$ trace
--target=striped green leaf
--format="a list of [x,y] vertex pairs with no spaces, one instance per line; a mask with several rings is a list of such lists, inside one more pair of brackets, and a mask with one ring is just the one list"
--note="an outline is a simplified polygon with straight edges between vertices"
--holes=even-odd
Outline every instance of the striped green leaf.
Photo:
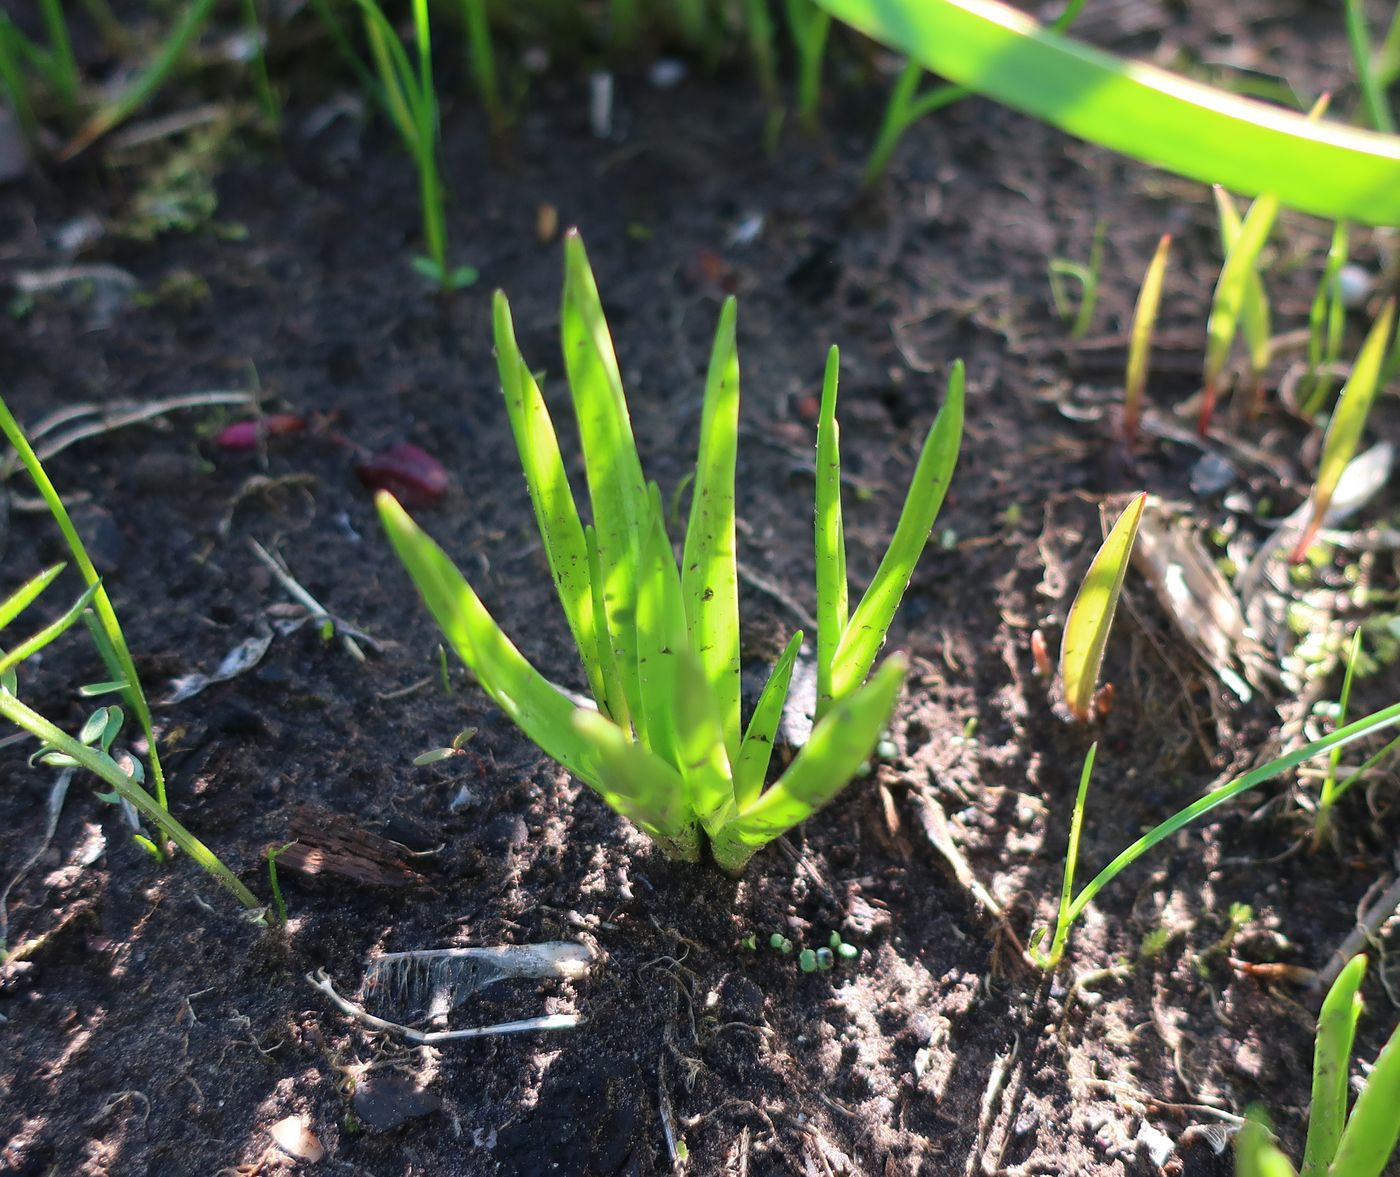
[[757,800],[765,781],[777,732],[782,716],[793,668],[804,637],[800,629],[794,635],[775,665],[753,711],[735,768],[734,788],[736,804],[741,811]]

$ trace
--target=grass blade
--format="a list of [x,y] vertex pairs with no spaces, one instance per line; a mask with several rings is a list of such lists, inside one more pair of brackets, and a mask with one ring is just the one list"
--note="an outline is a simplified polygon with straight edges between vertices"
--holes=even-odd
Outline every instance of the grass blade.
[[1394,119],[1387,102],[1384,85],[1380,81],[1372,67],[1372,52],[1363,4],[1358,0],[1344,0],[1346,30],[1356,69],[1357,79],[1367,117],[1374,129],[1382,133],[1394,134],[1396,130]]
[[1285,205],[1331,219],[1344,217],[1376,225],[1400,224],[1400,139],[1337,124],[1311,125],[1298,115],[1195,82],[1142,63],[1126,61],[1043,28],[1031,18],[996,0],[817,0],[835,16],[944,77],[1087,140],[1185,176],[1255,196],[1274,192]]
[[2,631],[18,617],[37,599],[66,567],[65,563],[59,563],[45,570],[29,580],[7,598],[0,605],[0,631]]
[[1333,365],[1339,357],[1344,333],[1346,309],[1339,285],[1339,275],[1348,258],[1349,246],[1349,228],[1345,222],[1338,222],[1334,228],[1322,277],[1310,308],[1307,377],[1303,386],[1308,390],[1301,398],[1301,411],[1308,418],[1319,412],[1332,392],[1334,381],[1332,373],[1321,371],[1322,365]]
[[165,781],[149,705],[115,611],[83,543],[61,498],[18,423],[0,396],[0,429],[14,448],[63,536],[86,585],[94,590],[92,602],[96,625],[105,639],[98,647],[112,679],[124,682],[123,696],[136,717],[146,741],[156,800],[163,809],[167,804]]
[[1400,1027],[1397,1027],[1377,1057],[1363,1089],[1356,1099],[1329,1172],[1337,1177],[1381,1177],[1400,1139],[1400,1070]]
[[[837,702],[853,692],[865,679],[882,645],[944,500],[958,457],[963,432],[965,372],[961,360],[954,362],[949,377],[945,401],[927,435],[891,542],[866,592],[846,626],[831,669],[832,692]],[[823,714],[820,697],[817,715]]]
[[1095,556],[1067,614],[1061,650],[1060,671],[1068,707],[1076,722],[1088,722],[1092,715],[1093,699],[1106,646],[1146,499],[1146,492],[1142,492],[1123,511]]
[[1347,1119],[1349,1069],[1355,1031],[1363,1005],[1358,992],[1367,967],[1366,955],[1358,955],[1349,962],[1338,976],[1322,1005],[1316,1033],[1311,1105],[1301,1177],[1326,1177],[1340,1142]]
[[794,635],[773,668],[751,716],[734,771],[734,787],[736,806],[742,811],[752,804],[761,793],[771,759],[773,744],[781,720],[793,668],[804,637],[800,629]]
[[1250,789],[1264,783],[1333,748],[1400,723],[1400,702],[1363,718],[1328,736],[1297,749],[1241,776],[1198,799],[1143,835],[1118,855],[1087,884],[1070,906],[1069,919],[1073,923],[1102,888],[1149,850],[1208,812]]
[[102,107],[80,129],[74,138],[58,155],[61,160],[71,159],[127,119],[151,98],[178,64],[187,47],[201,28],[214,6],[214,0],[194,0],[185,9],[177,25],[167,37],[156,57],[117,98]]
[[699,861],[699,841],[696,827],[685,803],[686,791],[678,771],[655,754],[631,739],[625,731],[598,713],[577,708],[572,719],[574,732],[590,746],[598,767],[597,782],[594,786],[608,804],[651,835],[669,855],[682,861]]
[[736,300],[731,296],[724,303],[712,350],[702,414],[698,459],[682,559],[682,585],[691,647],[698,655],[711,693],[718,706],[728,756],[732,759],[739,755],[740,737],[739,657],[740,648],[734,483],[738,440],[739,370],[736,341]]
[[1097,748],[1097,741],[1090,746],[1084,761],[1071,819],[1057,919],[1051,946],[1047,953],[1039,953],[1033,942],[1030,951],[1040,967],[1047,970],[1056,968],[1062,958],[1072,921],[1068,915],[1073,897],[1073,883],[1077,864],[1083,819]]
[[424,533],[391,495],[380,491],[375,500],[381,522],[395,550],[448,642],[475,675],[483,688],[517,726],[546,753],[579,778],[597,789],[599,785],[589,745],[580,737],[572,722],[576,706],[534,669],[496,624],[458,569],[435,542]]
[[893,712],[907,667],[906,659],[898,653],[887,659],[869,683],[836,705],[816,726],[810,739],[780,779],[720,831],[713,844],[715,861],[728,872],[738,874],[756,851],[812,815],[843,789],[871,754]]
[[1140,418],[1142,400],[1148,373],[1152,340],[1155,329],[1172,237],[1168,234],[1162,236],[1144,278],[1135,306],[1125,378],[1124,423],[1124,444],[1130,450],[1135,446]]
[[538,386],[519,350],[505,294],[498,291],[493,300],[494,337],[499,375],[527,487],[556,589],[586,672],[594,699],[601,709],[606,706],[607,692],[599,659],[587,544],[549,413]]
[[643,712],[637,676],[635,570],[640,563],[640,546],[647,527],[647,491],[636,448],[616,360],[597,289],[581,239],[572,231],[565,242],[566,272],[561,324],[565,362],[582,444],[597,542],[607,632],[613,644],[616,666],[633,719]]
[[837,653],[848,622],[848,585],[841,500],[839,429],[835,413],[839,380],[839,349],[833,345],[828,352],[818,420],[816,469],[815,518],[817,621],[817,711],[819,716],[834,700],[832,675]]
[[84,611],[92,600],[100,586],[92,584],[61,616],[0,657],[0,676],[4,676],[24,661],[53,642],[81,619]]
[[1393,296],[1387,302],[1361,347],[1351,373],[1339,396],[1325,435],[1318,474],[1310,497],[1312,508],[1309,520],[1290,557],[1293,563],[1301,562],[1321,525],[1342,474],[1356,452],[1371,406],[1380,383],[1381,368],[1385,358],[1395,314],[1396,301]]

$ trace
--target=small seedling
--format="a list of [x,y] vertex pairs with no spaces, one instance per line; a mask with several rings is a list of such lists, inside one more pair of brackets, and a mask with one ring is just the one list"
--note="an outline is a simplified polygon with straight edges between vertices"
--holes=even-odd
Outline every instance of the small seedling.
[[1350,375],[1340,394],[1325,435],[1318,473],[1310,497],[1311,510],[1309,520],[1295,544],[1290,559],[1296,565],[1303,561],[1322,523],[1345,468],[1355,454],[1380,382],[1380,373],[1386,354],[1396,310],[1396,301],[1393,296],[1387,302],[1360,349]]
[[803,949],[800,953],[798,959],[799,967],[803,973],[811,973],[816,971],[818,967],[818,961],[817,954],[811,949]]
[[[1095,225],[1088,264],[1077,263],[1066,258],[1052,258],[1048,266],[1048,277],[1052,301],[1060,318],[1070,326],[1071,339],[1079,340],[1086,335],[1091,325],[1096,307],[1101,275],[1106,224],[1099,220]],[[1079,285],[1078,305],[1076,310],[1065,286],[1065,279],[1071,279]]]
[[[1241,312],[1241,323],[1249,358],[1251,388],[1249,396],[1250,413],[1255,415],[1261,410],[1265,380],[1273,349],[1270,306],[1257,262],[1246,275]],[[1227,255],[1238,239],[1242,229],[1242,222],[1231,196],[1217,184],[1213,189],[1219,218],[1222,247]]]
[[1087,723],[1095,713],[1097,680],[1146,499],[1144,492],[1137,496],[1122,513],[1095,556],[1067,614],[1060,656],[1060,673],[1067,705],[1073,718],[1080,723]]
[[278,857],[296,843],[289,842],[279,847],[267,846],[265,853],[270,891],[272,895],[279,922],[285,926],[288,921],[288,914],[280,887],[276,865],[276,861]]
[[740,725],[738,595],[734,482],[738,429],[739,374],[733,299],[724,304],[712,353],[701,417],[699,455],[681,563],[667,535],[660,489],[643,478],[613,347],[582,241],[573,233],[567,240],[562,329],[566,370],[579,428],[594,522],[584,526],[572,495],[556,436],[537,382],[519,350],[506,299],[497,294],[494,318],[498,369],[544,550],[587,681],[593,705],[581,705],[541,676],[502,632],[456,567],[392,497],[381,492],[376,501],[389,538],[449,642],[506,714],[540,747],[681,861],[697,861],[707,843],[718,866],[737,875],[756,852],[834,798],[869,758],[890,718],[904,676],[905,660],[896,654],[866,681],[934,522],[955,466],[962,430],[964,373],[954,365],[945,404],[929,431],[894,535],[863,599],[849,617],[835,408],[838,360],[829,356],[818,431],[817,532],[818,704],[813,735],[771,787],[763,789],[801,635],[796,634],[779,660],[745,730]]
[[793,950],[793,944],[791,940],[777,931],[770,936],[769,943],[771,947],[785,955],[789,955]]
[[460,756],[465,754],[465,746],[476,733],[476,727],[467,727],[458,733],[448,746],[431,749],[415,757],[412,762],[413,766],[422,767]]
[[1285,754],[1202,796],[1136,840],[1109,863],[1071,900],[1082,822],[1096,747],[1092,745],[1086,758],[1072,816],[1069,844],[1065,859],[1063,883],[1053,939],[1049,952],[1038,949],[1047,934],[1044,928],[1037,929],[1031,939],[1030,956],[1041,968],[1052,969],[1060,963],[1072,926],[1100,890],[1151,849],[1217,807],[1254,788],[1288,772],[1307,761],[1370,734],[1400,724],[1400,703],[1396,703],[1342,728],[1328,736]]
[[[1348,1115],[1351,1057],[1356,1029],[1363,1006],[1359,991],[1368,959],[1359,954],[1341,972],[1324,1000],[1317,1026],[1309,1122],[1301,1173],[1305,1177],[1382,1177],[1400,1137],[1400,1026],[1393,1032],[1373,1064]],[[1236,1146],[1236,1177],[1295,1177],[1295,1170],[1285,1154],[1276,1146],[1260,1113],[1252,1112],[1239,1134]]]
[[502,101],[486,0],[458,0],[465,27],[472,72],[492,133],[499,136],[505,129],[508,121],[505,105]]
[[1123,441],[1130,453],[1136,444],[1143,396],[1146,385],[1152,340],[1155,329],[1171,242],[1170,234],[1162,236],[1146,273],[1136,302],[1131,332],[1125,379]]
[[479,273],[470,266],[452,267],[448,264],[443,191],[438,168],[439,129],[438,108],[431,62],[431,36],[427,0],[412,0],[417,62],[414,66],[402,41],[376,0],[358,0],[385,108],[418,172],[420,203],[427,256],[412,259],[413,268],[447,292],[473,285]]
[[1334,228],[1322,276],[1310,307],[1307,367],[1300,407],[1303,414],[1310,418],[1324,407],[1333,390],[1334,380],[1331,369],[1339,359],[1345,331],[1346,304],[1341,285],[1341,272],[1347,261],[1349,246],[1349,229],[1345,222],[1338,222]]

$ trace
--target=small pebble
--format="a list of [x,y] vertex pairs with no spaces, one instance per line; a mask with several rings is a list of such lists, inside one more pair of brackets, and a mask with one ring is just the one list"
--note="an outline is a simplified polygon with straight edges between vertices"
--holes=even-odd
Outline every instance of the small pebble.
[[1362,307],[1370,294],[1374,283],[1372,275],[1364,268],[1354,263],[1350,263],[1343,266],[1338,273],[1337,281],[1343,304],[1346,308],[1353,309]]
[[1189,475],[1189,485],[1193,494],[1202,497],[1209,497],[1219,494],[1234,483],[1238,476],[1236,469],[1229,461],[1213,453],[1207,453],[1196,462]]

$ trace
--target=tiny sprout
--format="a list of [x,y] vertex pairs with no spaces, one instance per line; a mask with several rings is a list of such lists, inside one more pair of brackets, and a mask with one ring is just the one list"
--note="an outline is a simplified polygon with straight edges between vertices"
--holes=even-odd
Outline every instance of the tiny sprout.
[[1049,654],[1044,634],[1039,628],[1031,633],[1030,644],[1034,672],[1037,677],[1047,678],[1053,675],[1054,669]]
[[833,967],[834,957],[832,950],[829,948],[819,948],[815,954],[815,961],[818,968],[823,971],[828,971]]
[[335,634],[335,628],[334,623],[330,618],[326,618],[322,622],[319,628],[319,636],[323,642],[328,642],[332,640]]
[[414,758],[411,764],[421,767],[465,754],[465,745],[476,733],[477,729],[473,727],[468,727],[463,729],[454,737],[449,746],[431,749]]
[[803,949],[799,955],[798,961],[801,971],[805,973],[811,973],[817,970],[818,964],[817,953],[810,949]]
[[750,934],[741,941],[743,947],[751,951],[755,951],[757,947],[756,935]]
[[834,947],[836,952],[843,960],[854,960],[859,954],[859,949],[857,946],[844,942]]
[[838,931],[832,930],[828,943],[830,948],[834,950],[839,949],[842,943],[842,939]]
[[776,931],[770,938],[769,942],[771,947],[786,955],[791,953],[793,949],[792,941]]

